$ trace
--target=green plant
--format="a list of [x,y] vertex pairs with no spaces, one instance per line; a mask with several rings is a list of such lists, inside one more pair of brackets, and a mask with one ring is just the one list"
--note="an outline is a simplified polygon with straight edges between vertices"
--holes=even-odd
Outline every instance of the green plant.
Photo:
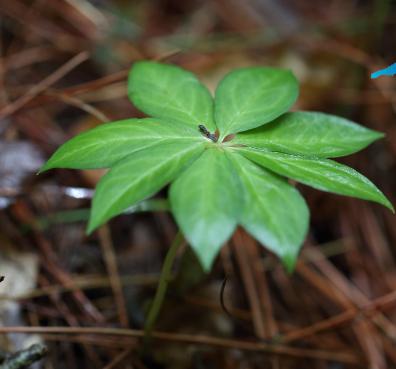
[[292,270],[307,231],[309,220],[309,211],[301,195],[284,177],[290,178],[318,189],[377,202],[393,210],[392,205],[375,185],[353,169],[329,159],[359,151],[384,135],[342,118],[315,112],[286,112],[298,97],[298,83],[290,71],[280,69],[259,67],[237,69],[225,76],[218,86],[214,98],[193,74],[177,67],[148,61],[136,62],[130,72],[128,87],[129,97],[136,107],[152,118],[131,119],[105,124],[73,138],[58,149],[41,170],[53,168],[71,168],[78,169],[111,168],[100,181],[96,189],[88,228],[89,232],[136,203],[154,194],[170,182],[169,195],[171,210],[182,232],[195,251],[204,269],[208,271],[221,247],[230,237],[238,224],[242,225],[252,236],[280,257],[287,269]]

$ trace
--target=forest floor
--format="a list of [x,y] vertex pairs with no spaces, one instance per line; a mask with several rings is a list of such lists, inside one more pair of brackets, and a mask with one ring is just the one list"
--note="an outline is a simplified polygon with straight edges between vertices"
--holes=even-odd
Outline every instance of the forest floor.
[[[157,284],[164,256],[177,231],[173,218],[158,201],[152,212],[137,212],[119,216],[88,237],[85,232],[93,190],[103,171],[56,170],[37,176],[36,171],[59,145],[78,133],[107,121],[143,116],[126,98],[126,77],[133,62],[142,59],[162,60],[192,70],[213,90],[220,78],[232,68],[253,65],[271,65],[292,69],[301,83],[300,97],[294,109],[321,111],[339,115],[385,133],[386,137],[360,153],[341,160],[369,177],[396,205],[396,77],[369,78],[371,73],[393,63],[396,34],[396,7],[389,1],[290,1],[165,0],[151,1],[60,0],[56,1],[0,0],[0,275],[6,277],[0,283],[0,361],[9,354],[38,343],[48,347],[42,368],[225,368],[320,368],[396,368],[396,217],[378,205],[313,190],[298,184],[311,209],[311,227],[294,274],[288,276],[276,258],[240,229],[224,247],[210,275],[203,273],[188,246],[181,250],[167,297],[151,341],[144,344],[142,326]],[[164,190],[157,199],[167,197]]]

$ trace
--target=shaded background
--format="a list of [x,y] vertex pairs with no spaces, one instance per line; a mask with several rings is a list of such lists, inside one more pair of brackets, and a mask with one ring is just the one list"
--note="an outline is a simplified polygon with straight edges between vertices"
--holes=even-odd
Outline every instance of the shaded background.
[[[395,205],[396,167],[395,76],[370,80],[370,73],[396,61],[396,5],[394,1],[188,0],[125,1],[77,0],[0,0],[0,274],[6,277],[0,286],[0,325],[100,327],[140,329],[155,289],[164,255],[177,229],[162,200],[144,204],[151,212],[136,212],[117,217],[89,238],[84,234],[92,190],[103,172],[58,170],[35,177],[35,172],[49,155],[69,137],[107,121],[142,116],[126,98],[126,77],[132,62],[142,59],[154,59],[176,64],[195,72],[213,91],[220,78],[232,68],[253,65],[268,65],[292,69],[302,86],[295,110],[316,110],[340,115],[387,134],[364,151],[341,160],[371,178]],[[86,334],[0,335],[0,351],[13,351],[44,339],[51,351],[41,367],[50,368],[338,368],[396,368],[396,298],[395,217],[381,206],[317,191],[298,185],[311,208],[311,228],[294,275],[287,276],[277,259],[240,230],[224,248],[210,276],[203,274],[188,247],[179,256],[175,276],[157,327],[163,334],[143,353],[140,339],[102,334]],[[164,190],[157,199],[167,197]]]

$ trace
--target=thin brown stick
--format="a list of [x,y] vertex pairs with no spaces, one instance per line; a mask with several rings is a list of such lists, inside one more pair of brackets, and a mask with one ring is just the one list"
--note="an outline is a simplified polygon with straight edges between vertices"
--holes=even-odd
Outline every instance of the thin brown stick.
[[78,335],[56,334],[42,334],[41,336],[45,341],[62,342],[66,342],[75,343],[100,347],[107,348],[114,350],[122,348],[126,348],[131,349],[132,347],[138,350],[138,340],[134,337],[119,337],[115,340],[113,336],[96,335]]
[[273,309],[272,305],[271,296],[269,292],[268,284],[264,269],[262,266],[260,251],[261,248],[253,238],[245,236],[246,244],[255,281],[263,318],[264,322],[264,327],[266,334],[266,338],[275,337],[279,332],[273,313]]
[[[60,295],[55,292],[49,293],[49,297],[64,318],[68,325],[73,326],[78,326],[79,324],[78,320],[71,312],[69,307],[61,297]],[[48,286],[49,282],[45,276],[40,276],[40,281],[44,288]]]
[[[325,259],[321,259],[313,262],[317,267],[321,269],[322,273],[327,276],[329,280],[344,296],[349,298],[354,305],[359,307],[368,304],[370,301],[361,290],[351,283],[330,263]],[[384,331],[389,338],[393,339],[396,335],[396,328],[395,324],[382,314],[377,315],[372,317],[374,323]],[[320,254],[316,249],[314,252]]]
[[98,231],[101,246],[104,260],[109,277],[111,286],[114,296],[117,309],[118,315],[119,320],[122,327],[128,327],[129,325],[128,314],[126,308],[126,304],[123,292],[122,285],[118,268],[117,261],[115,255],[114,248],[109,228],[107,225],[103,225]]
[[358,318],[363,314],[368,317],[372,315],[377,314],[382,311],[392,308],[396,305],[396,290],[390,293],[380,297],[361,307],[347,310],[341,313],[306,327],[293,330],[283,335],[281,339],[282,343],[289,343],[304,339],[316,334],[332,329],[338,328]]
[[[352,364],[363,364],[362,359],[353,354],[348,352],[332,352],[324,350],[306,349],[298,348],[282,345],[273,345],[257,342],[242,341],[201,335],[194,335],[154,331],[151,338],[159,340],[189,344],[207,345],[227,349],[235,349],[248,351],[263,352],[270,354],[282,355],[299,358],[316,359],[330,361],[335,361]],[[0,327],[0,334],[15,333],[44,334],[69,334],[105,335],[117,337],[128,337],[143,338],[145,334],[143,330],[136,330],[116,328],[82,327],[34,327],[11,326],[7,327]]]
[[321,321],[304,328],[296,329],[283,335],[281,341],[285,343],[288,343],[304,339],[315,334],[339,327],[353,320],[357,316],[358,312],[352,309],[351,309],[330,318]]
[[89,58],[89,52],[83,51],[75,56],[67,62],[36,85],[31,88],[27,93],[19,98],[13,102],[5,106],[0,112],[0,119],[4,118],[14,113],[21,108],[30,101],[36,96],[42,92],[62,78],[68,73]]
[[107,365],[102,369],[113,369],[117,367],[121,364],[132,354],[133,350],[130,348],[123,350],[119,355],[118,355]]
[[245,241],[241,230],[239,229],[235,234],[233,243],[234,249],[240,270],[243,283],[245,287],[251,310],[254,329],[256,336],[261,339],[265,339],[266,337],[265,325],[262,314],[260,306],[260,300],[258,295],[254,277],[252,270],[250,266],[248,252],[245,247],[244,243]]
[[[97,79],[93,81],[88,82],[79,84],[78,85],[62,89],[60,92],[62,95],[69,96],[77,95],[85,93],[96,90],[109,85],[120,82],[125,80],[129,72],[129,68]],[[41,103],[45,101],[52,100],[50,96],[41,96],[37,98],[37,102]]]
[[[321,291],[324,295],[333,300],[336,304],[345,309],[354,309],[369,301],[364,301],[359,290],[347,282],[337,270],[326,260],[322,260],[315,262],[322,273],[320,274],[313,269],[300,263],[297,269],[299,273],[308,282],[312,284]],[[376,332],[370,320],[366,319],[357,322],[356,325],[352,327],[355,333],[356,338],[367,358],[372,368],[384,368],[385,363],[382,360],[383,354],[382,349],[376,336]]]
[[110,120],[105,114],[93,106],[75,97],[66,95],[61,93],[51,92],[47,92],[47,94],[54,96],[55,96],[60,100],[67,104],[74,106],[82,110],[95,117],[101,122],[109,122]]
[[[31,299],[46,296],[48,296],[53,293],[61,294],[62,293],[72,292],[78,290],[86,290],[112,286],[108,277],[94,277],[88,277],[70,278],[71,283],[67,285],[61,284],[56,284],[46,287],[39,288],[25,294],[14,296],[4,295],[0,294],[0,301],[17,301]],[[141,275],[132,275],[121,277],[123,285],[129,285],[152,286],[157,284],[159,278],[157,274],[143,274]]]

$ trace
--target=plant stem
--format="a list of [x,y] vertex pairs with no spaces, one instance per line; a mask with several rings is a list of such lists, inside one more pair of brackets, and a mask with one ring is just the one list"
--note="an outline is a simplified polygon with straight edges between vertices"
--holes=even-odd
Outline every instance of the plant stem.
[[168,285],[171,278],[171,271],[172,267],[177,251],[182,244],[184,239],[182,234],[179,230],[169,250],[166,255],[162,269],[159,282],[154,299],[150,308],[147,319],[145,323],[144,331],[146,340],[150,338],[150,335],[154,326],[163,303],[167,290]]

